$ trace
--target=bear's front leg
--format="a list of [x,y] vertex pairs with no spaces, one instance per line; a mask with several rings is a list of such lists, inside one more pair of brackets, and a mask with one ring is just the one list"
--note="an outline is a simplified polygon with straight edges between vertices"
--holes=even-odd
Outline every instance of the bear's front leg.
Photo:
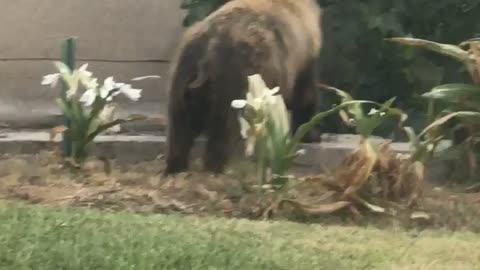
[[205,170],[218,174],[224,171],[227,163],[230,161],[231,153],[234,149],[233,141],[236,137],[234,134],[239,132],[238,120],[235,118],[235,114],[232,109],[228,105],[231,103],[226,102],[215,109],[210,116],[207,133],[208,138],[204,160]]

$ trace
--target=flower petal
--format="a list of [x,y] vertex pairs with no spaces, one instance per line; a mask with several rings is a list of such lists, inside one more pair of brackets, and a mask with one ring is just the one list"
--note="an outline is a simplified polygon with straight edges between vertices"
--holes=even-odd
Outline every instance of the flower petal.
[[377,109],[373,108],[369,111],[368,115],[372,115],[377,113],[379,111]]
[[82,72],[83,72],[87,71],[88,65],[88,63],[86,63],[82,65],[78,70]]
[[252,93],[254,97],[261,97],[264,90],[267,87],[265,83],[260,74],[253,74],[255,75],[248,76],[249,86],[249,92],[251,92]]
[[247,101],[245,100],[233,100],[231,103],[231,105],[233,108],[240,109],[245,107],[247,103]]
[[255,137],[249,137],[246,142],[246,148],[245,152],[246,156],[250,156],[249,157],[253,155],[255,147],[256,139]]
[[298,151],[297,149],[296,155],[298,156],[302,156],[306,154],[306,150],[304,149],[299,149]]
[[269,94],[273,95],[279,92],[280,88],[281,87],[276,87],[268,91],[271,92]]
[[51,87],[55,87],[57,84],[60,77],[60,74],[58,73],[54,73],[56,74],[52,74],[44,76],[41,84],[44,85],[51,85]]
[[87,90],[94,89],[96,90],[98,86],[98,81],[95,77],[95,79],[93,79],[87,82],[84,82],[84,84],[87,89]]
[[285,104],[282,96],[280,95],[276,95],[271,97],[275,101],[273,103],[269,105],[268,110],[269,108],[269,115],[272,120],[275,127],[278,131],[282,132],[283,135],[288,134],[290,128],[289,121],[289,116],[288,111]]
[[58,61],[57,61],[54,63],[56,67],[59,71],[59,73],[64,74],[70,74],[72,73],[69,67],[62,62]]
[[83,65],[78,69],[78,73],[79,72],[81,76],[90,77],[92,76],[92,72],[91,72],[87,70],[88,64],[89,63],[87,63]]
[[250,129],[250,125],[247,120],[246,121],[243,117],[239,117],[240,129],[241,135],[244,139],[248,137],[248,130]]
[[113,79],[113,77],[109,77],[105,79],[103,85],[100,89],[100,94],[101,98],[106,98],[110,93],[114,88],[115,90],[115,83]]
[[97,96],[96,89],[93,89],[93,88],[83,92],[85,93],[81,96],[79,101],[83,103],[84,103],[85,106],[91,106],[94,102]]
[[131,88],[131,85],[127,84],[126,84],[120,88],[120,92],[121,92],[130,99],[135,101],[139,99],[141,96],[142,89],[137,89]]

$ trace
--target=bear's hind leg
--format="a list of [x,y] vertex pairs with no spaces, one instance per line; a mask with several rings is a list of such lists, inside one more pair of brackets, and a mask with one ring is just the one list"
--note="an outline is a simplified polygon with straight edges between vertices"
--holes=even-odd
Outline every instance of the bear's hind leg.
[[168,127],[168,135],[167,150],[165,175],[173,174],[184,171],[188,169],[190,153],[195,139],[202,132],[202,121],[192,118],[192,113],[183,108],[174,111],[170,116],[170,119]]

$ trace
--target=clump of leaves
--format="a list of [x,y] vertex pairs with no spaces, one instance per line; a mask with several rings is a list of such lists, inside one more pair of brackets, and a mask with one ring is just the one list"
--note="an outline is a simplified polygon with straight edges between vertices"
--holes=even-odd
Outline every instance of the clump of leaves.
[[406,199],[409,206],[414,205],[421,193],[421,184],[424,179],[424,171],[422,163],[413,159],[409,156],[397,155],[387,144],[377,145],[371,142],[369,138],[374,131],[378,127],[389,117],[398,117],[400,127],[408,117],[399,110],[391,107],[394,99],[389,100],[383,104],[377,104],[380,109],[371,109],[369,113],[365,114],[360,103],[355,103],[352,97],[345,92],[330,86],[328,89],[335,91],[342,99],[342,104],[350,104],[344,109],[340,109],[340,115],[345,122],[354,127],[362,138],[359,147],[345,158],[332,174],[306,178],[307,182],[318,181],[331,192],[329,196],[331,202],[314,206],[290,200],[283,200],[278,203],[277,208],[288,201],[307,214],[320,214],[331,213],[347,207],[356,217],[360,214],[359,207],[366,208],[374,212],[384,213],[388,212],[386,208],[371,203],[372,199],[379,198],[388,201],[397,201]]
[[[258,154],[259,174],[260,186],[275,193],[264,213],[264,217],[268,217],[288,202],[311,214],[330,213],[349,206],[353,211],[357,202],[374,211],[385,212],[383,208],[371,204],[365,200],[360,198],[357,193],[370,183],[375,170],[383,172],[379,179],[387,179],[385,175],[395,169],[400,172],[399,179],[389,180],[387,187],[392,191],[385,191],[386,194],[392,193],[396,194],[405,193],[411,194],[415,192],[404,191],[405,186],[420,186],[416,183],[423,181],[423,168],[417,164],[409,166],[403,165],[392,168],[390,159],[385,153],[392,154],[383,148],[379,148],[370,142],[369,138],[376,128],[382,124],[388,117],[397,116],[401,125],[406,119],[406,115],[399,110],[391,107],[395,99],[390,100],[382,104],[368,101],[354,100],[348,93],[332,87],[327,88],[338,94],[342,99],[341,104],[325,112],[320,113],[315,116],[307,123],[301,126],[294,135],[290,135],[290,128],[288,124],[288,116],[285,105],[281,96],[276,94],[279,88],[268,89],[259,75],[249,76],[250,87],[246,100],[236,100],[232,102],[232,106],[243,110],[240,117],[241,131],[242,135],[247,141],[247,155],[251,155],[256,147]],[[294,158],[301,152],[298,148],[302,137],[314,126],[326,116],[339,111],[347,123],[354,126],[362,138],[359,149],[352,153],[338,168],[331,179],[324,182],[326,186],[333,189],[338,196],[336,201],[318,206],[309,205],[295,200],[288,199],[288,191],[302,181],[286,175],[292,164]],[[418,179],[414,184],[407,184],[406,175],[410,175],[413,170]],[[360,104],[376,105],[379,109],[372,109],[367,115]]]
[[[446,84],[435,87],[421,96],[429,100],[430,113],[434,113],[437,106],[442,108],[437,115],[429,117],[433,123],[422,133],[427,136],[425,145],[416,144],[418,149],[424,148],[428,146],[430,150],[436,146],[441,138],[446,137],[452,137],[453,143],[452,147],[447,149],[446,153],[457,153],[453,159],[456,160],[463,160],[458,158],[459,154],[467,158],[467,162],[460,162],[468,164],[469,177],[473,177],[478,167],[477,156],[479,153],[478,137],[480,130],[480,126],[476,117],[477,113],[480,112],[480,39],[473,39],[465,41],[458,45],[444,44],[421,39],[409,38],[392,38],[387,40],[405,45],[423,48],[449,57],[463,64],[470,75],[471,80],[471,84],[457,83]],[[409,136],[412,142],[412,130],[408,130]],[[444,123],[455,124],[449,128]],[[460,171],[465,171],[461,167]]]

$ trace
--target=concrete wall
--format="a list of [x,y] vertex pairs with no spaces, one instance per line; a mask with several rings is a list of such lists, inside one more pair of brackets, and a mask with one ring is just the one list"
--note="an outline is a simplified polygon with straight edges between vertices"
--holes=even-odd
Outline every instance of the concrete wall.
[[161,75],[162,79],[137,82],[133,85],[144,89],[144,95],[141,102],[125,103],[124,108],[137,113],[160,114],[165,112],[165,75],[172,53],[176,46],[182,30],[181,22],[184,13],[179,9],[181,0],[4,0],[0,0],[0,16],[2,24],[0,31],[0,122],[15,126],[35,127],[42,123],[49,123],[59,114],[53,99],[59,92],[40,85],[42,76],[55,71],[51,62],[59,58],[63,40],[70,36],[78,37],[77,58],[85,61],[78,61],[79,65],[87,61],[92,72],[101,79],[112,74],[118,81],[127,81],[133,77],[147,75]]

